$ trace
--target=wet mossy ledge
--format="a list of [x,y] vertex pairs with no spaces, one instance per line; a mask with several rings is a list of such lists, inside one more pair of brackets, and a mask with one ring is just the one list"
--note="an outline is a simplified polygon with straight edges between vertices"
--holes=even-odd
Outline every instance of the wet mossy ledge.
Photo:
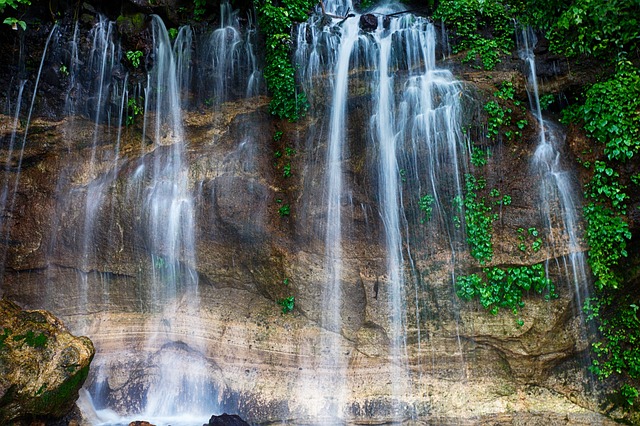
[[40,418],[59,418],[65,416],[73,407],[78,396],[78,392],[87,377],[95,351],[91,340],[86,337],[77,337],[70,334],[60,320],[46,311],[40,310],[27,311],[3,297],[0,301],[0,424],[18,424],[22,420],[28,420]]

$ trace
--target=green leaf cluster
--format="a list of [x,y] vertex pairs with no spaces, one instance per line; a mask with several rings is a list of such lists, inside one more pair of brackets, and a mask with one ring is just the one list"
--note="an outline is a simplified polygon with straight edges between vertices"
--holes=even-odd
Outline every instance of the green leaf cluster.
[[[13,9],[18,9],[19,6],[24,5],[31,5],[31,0],[0,0],[0,14],[4,13],[5,9],[9,7]],[[15,27],[20,26],[24,32],[27,27],[26,23],[22,20],[9,16],[4,19],[2,23]]]
[[288,297],[278,300],[278,304],[282,307],[282,314],[286,314],[290,312],[294,309],[295,304],[295,300],[294,296],[288,296]]
[[[503,195],[495,187],[489,191],[490,202],[477,193],[486,189],[486,182],[484,178],[466,174],[464,196],[454,198],[453,203],[454,210],[462,211],[463,206],[467,238],[470,253],[483,267],[480,273],[458,276],[454,285],[457,296],[466,301],[478,299],[483,307],[495,315],[502,308],[510,309],[516,316],[519,309],[525,306],[523,299],[524,293],[532,290],[539,294],[545,293],[545,300],[556,298],[555,287],[546,274],[543,264],[505,268],[496,266],[490,267],[484,266],[493,259],[493,246],[492,242],[493,222],[499,218],[493,211],[493,206],[506,206],[511,204],[511,196]],[[520,227],[519,232],[520,245],[524,247],[523,251],[527,250],[525,242],[529,236],[535,238],[530,247],[535,253],[542,248],[542,241],[536,228],[530,228],[526,231]],[[513,96],[512,87],[507,86],[502,94],[507,98]],[[476,161],[475,167],[479,167],[487,163]],[[521,318],[516,323],[521,327],[525,322]]]
[[[591,370],[595,375],[602,379],[606,378],[614,374],[632,380],[640,380],[640,321],[638,315],[639,304],[633,301],[628,295],[614,301],[612,296],[587,299],[584,310],[589,314],[589,319],[599,319],[598,330],[602,333],[603,339],[593,344],[593,351],[596,356],[592,363]],[[619,392],[624,405],[633,406],[639,395],[637,388],[624,382],[620,388]]]
[[139,105],[135,98],[130,98],[127,103],[127,108],[126,125],[129,126],[135,122],[135,118],[140,115],[144,113],[144,109],[143,106]]
[[621,259],[627,256],[626,245],[631,236],[628,225],[621,216],[603,205],[591,202],[584,207],[584,217],[587,222],[586,232],[585,236],[590,248],[588,261],[596,280],[595,285],[600,290],[607,288],[617,289],[621,282],[621,277],[614,271]]
[[309,10],[316,3],[310,0],[281,0],[278,6],[270,0],[265,0],[258,6],[258,19],[260,27],[266,36],[266,65],[264,71],[264,76],[268,89],[272,95],[270,106],[271,113],[282,119],[297,120],[304,114],[308,107],[308,102],[304,93],[298,93],[295,78],[295,70],[290,58],[291,37],[290,33],[293,22],[307,20]]
[[[498,137],[502,129],[512,126],[514,109],[511,106],[515,107],[517,112],[524,113],[524,108],[521,101],[515,99],[515,89],[513,83],[509,81],[504,81],[496,92],[493,93],[494,99],[486,103],[484,109],[487,114],[487,138],[495,141]],[[511,129],[504,131],[504,135],[510,140],[514,137],[521,137],[523,128],[527,125],[526,119],[521,119],[515,123],[516,129]]]
[[132,66],[137,69],[140,65],[140,60],[143,56],[143,52],[139,50],[134,50],[136,51],[127,51],[126,54],[127,59],[131,62]]
[[202,19],[206,11],[206,4],[207,0],[194,0],[194,9],[193,11],[195,19],[198,20]]
[[588,135],[604,145],[605,154],[609,160],[614,160],[623,162],[632,158],[640,149],[640,71],[628,62],[621,62],[616,73],[608,80],[593,85],[586,93],[586,99],[584,105],[580,107],[578,113],[583,122]]
[[539,294],[545,293],[545,300],[556,298],[555,287],[547,276],[542,264],[536,264],[531,266],[512,267],[508,268],[492,267],[483,268],[481,274],[473,274],[465,276],[459,276],[456,280],[455,287],[457,296],[466,301],[470,301],[476,298],[480,301],[481,305],[495,316],[501,307],[511,310],[516,316],[519,309],[525,306],[522,299],[525,292],[532,290]]
[[487,163],[487,152],[481,148],[479,147],[473,147],[472,149],[470,161],[473,166],[478,167],[482,167],[486,165]]
[[13,8],[11,9],[16,9],[21,5],[31,5],[31,4],[30,0],[0,0],[0,13],[4,12],[7,6]]
[[500,54],[508,54],[514,46],[514,29],[513,20],[517,11],[510,2],[505,2],[493,0],[441,0],[434,15],[434,19],[441,19],[452,32],[453,44],[452,49],[455,54],[467,50],[467,55],[463,60],[468,62],[479,58],[485,70],[492,70],[500,61]]
[[420,223],[424,223],[430,220],[432,215],[434,198],[431,194],[428,194],[421,196],[418,202],[418,207],[425,215],[421,218]]
[[636,0],[578,0],[568,1],[564,0],[562,10],[556,21],[549,25],[548,37],[553,49],[568,56],[583,54],[592,55],[596,57],[610,57],[625,56],[629,53],[637,51],[640,41],[640,3]]
[[483,190],[486,186],[486,182],[484,178],[477,178],[471,174],[465,174],[465,194],[461,204],[464,206],[464,216],[466,228],[467,240],[471,254],[482,266],[493,259],[493,254],[492,236],[493,228],[493,221],[497,220],[498,215],[492,212],[492,207],[488,205],[484,197],[478,195],[478,190]]

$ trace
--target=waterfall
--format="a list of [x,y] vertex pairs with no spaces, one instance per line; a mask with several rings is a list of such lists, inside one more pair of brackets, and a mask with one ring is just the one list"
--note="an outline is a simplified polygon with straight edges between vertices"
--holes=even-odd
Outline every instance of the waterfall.
[[530,106],[538,125],[538,143],[532,161],[533,172],[540,177],[540,202],[542,219],[548,229],[558,229],[562,232],[558,235],[550,234],[550,242],[554,254],[566,250],[567,254],[561,258],[559,266],[566,279],[573,284],[577,309],[581,313],[584,299],[587,295],[588,281],[588,273],[585,255],[580,240],[580,223],[578,210],[582,207],[576,180],[571,171],[562,162],[562,148],[565,136],[559,127],[543,117],[539,96],[534,49],[537,40],[534,32],[529,28],[521,31],[519,39],[519,53],[527,72],[527,92],[529,96]]
[[[242,30],[237,10],[233,9],[228,0],[220,2],[220,27],[214,30],[203,45],[201,55],[206,65],[204,71],[199,73],[200,101],[207,106],[220,105],[225,102],[238,97],[253,97],[261,92],[261,75],[254,49],[256,42],[256,27],[250,24],[246,29]],[[230,93],[231,87],[246,88],[246,92]],[[248,19],[251,24],[253,17],[250,13]]]
[[[482,141],[482,101],[468,92],[486,92],[503,75],[478,72],[455,62],[469,83],[462,83],[436,61],[448,50],[446,38],[427,17],[412,14],[400,0],[381,1],[365,15],[354,12],[360,2],[328,0],[292,32],[297,78],[312,107],[297,123],[273,120],[267,106],[253,14],[242,18],[228,0],[222,0],[218,24],[168,30],[159,16],[151,15],[136,37],[118,38],[118,30],[129,23],[86,12],[76,25],[54,25],[44,48],[27,117],[24,112],[32,83],[22,79],[8,108],[5,143],[9,153],[3,171],[1,230],[9,253],[5,273],[9,296],[32,307],[51,309],[74,333],[90,336],[97,350],[79,405],[91,425],[115,426],[141,419],[159,425],[202,425],[213,414],[234,411],[254,423],[339,424],[464,423],[537,419],[537,400],[554,414],[580,415],[553,385],[573,390],[571,380],[555,373],[574,361],[577,322],[565,303],[545,309],[536,301],[530,318],[542,326],[519,328],[508,311],[489,316],[476,301],[461,308],[455,295],[456,273],[488,272],[469,255],[462,208],[464,175],[480,168],[470,162],[472,136]],[[562,129],[541,115],[532,33],[523,33],[520,54],[526,66],[531,109],[537,120],[537,147],[529,168],[526,146],[507,145],[495,157],[515,163],[484,169],[489,186],[478,197],[514,187],[529,172],[540,180],[539,201],[522,190],[520,214],[510,209],[492,231],[497,253],[489,268],[529,263],[510,247],[509,229],[540,212],[542,225],[551,229],[547,273],[559,271],[575,286],[575,306],[582,305],[588,277],[581,238],[575,180],[565,162]],[[35,119],[31,137],[27,138],[41,73],[64,114],[61,120]],[[14,210],[34,208],[34,232],[12,215]],[[144,49],[144,69],[135,67],[123,52]],[[295,295],[295,309],[282,313],[277,304]],[[539,381],[533,376],[538,365],[550,374]],[[499,172],[518,168],[518,176],[502,178]],[[23,179],[19,181],[25,144]],[[171,20],[184,18],[181,10]]]
[[[350,362],[342,335],[346,314],[342,309],[344,289],[345,233],[353,219],[348,176],[344,169],[351,135],[348,108],[350,76],[356,71],[371,73],[370,127],[365,137],[374,146],[378,209],[384,233],[385,261],[381,274],[380,298],[386,301],[388,346],[386,350],[389,363],[389,403],[393,407],[389,417],[395,421],[411,416],[414,408],[401,405],[400,401],[409,399],[415,390],[407,360],[407,336],[409,332],[420,334],[420,288],[415,285],[415,323],[408,324],[407,311],[408,274],[413,263],[407,206],[416,206],[421,194],[433,196],[433,217],[429,226],[432,231],[448,235],[451,247],[462,240],[462,234],[451,221],[450,200],[461,193],[461,165],[466,157],[466,143],[460,131],[460,95],[462,90],[449,71],[438,69],[435,64],[435,29],[427,20],[408,14],[386,18],[402,10],[402,6],[384,4],[372,11],[378,19],[377,28],[368,32],[359,29],[359,15],[325,25],[315,15],[298,29],[296,59],[300,66],[300,78],[312,104],[321,90],[317,85],[329,74],[332,92],[327,131],[324,201],[326,210],[325,235],[325,267],[327,283],[323,288],[321,325],[327,330],[321,339],[322,371],[328,370],[330,379],[317,378],[315,384],[305,377],[304,386],[320,389],[316,398],[326,405],[324,411],[312,406],[308,411],[326,416],[333,411],[340,419],[348,410],[343,399],[348,385],[345,366]],[[352,5],[325,1],[326,13],[344,14]]]

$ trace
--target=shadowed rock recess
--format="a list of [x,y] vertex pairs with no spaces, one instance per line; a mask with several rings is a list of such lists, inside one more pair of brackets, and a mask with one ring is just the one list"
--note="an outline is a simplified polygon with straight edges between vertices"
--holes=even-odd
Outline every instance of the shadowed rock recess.
[[[598,410],[602,398],[589,372],[588,334],[579,308],[590,280],[567,273],[573,254],[585,252],[577,222],[578,243],[570,245],[558,200],[540,199],[545,177],[531,165],[540,139],[536,114],[512,105],[514,117],[527,123],[520,137],[487,139],[485,104],[505,80],[514,83],[516,99],[527,105],[525,65],[516,57],[504,60],[494,72],[478,71],[442,54],[441,35],[419,41],[436,52],[412,62],[409,54],[392,53],[388,73],[380,58],[413,37],[411,25],[421,25],[419,35],[435,31],[427,21],[405,22],[402,14],[377,23],[375,14],[366,16],[368,33],[355,41],[344,88],[344,118],[334,116],[340,77],[337,34],[347,41],[350,21],[325,31],[319,21],[300,27],[294,58],[302,63],[298,74],[311,105],[308,114],[296,123],[276,120],[270,112],[262,75],[261,42],[251,25],[254,16],[223,8],[211,27],[169,35],[174,15],[130,3],[121,11],[101,10],[81,4],[78,23],[67,13],[56,26],[43,24],[19,38],[2,27],[4,59],[2,68],[5,114],[0,116],[2,183],[2,296],[31,309],[48,309],[77,334],[88,335],[97,349],[81,406],[88,424],[138,418],[160,425],[194,417],[190,424],[205,424],[213,414],[235,413],[251,423],[320,424],[555,424],[586,425],[611,423]],[[504,307],[493,316],[476,301],[464,302],[455,293],[455,277],[479,272],[486,266],[514,267],[541,264],[556,288],[558,299],[526,291],[517,315]],[[11,324],[2,345],[24,353],[25,390],[43,397],[68,384],[81,385],[93,352],[85,338],[65,344],[51,379],[26,365],[61,339],[34,325],[34,342],[11,339],[27,331]],[[463,215],[455,208],[454,197],[465,194],[465,173],[484,177],[487,188],[478,192],[491,205],[493,258],[482,265],[469,254]],[[557,75],[545,75],[545,88],[574,90],[575,81],[557,59]],[[573,156],[561,135],[557,147],[561,166],[572,176]],[[520,248],[525,230],[540,232],[541,248]],[[47,313],[23,312],[36,324],[56,323]],[[145,13],[140,30],[117,15]],[[485,165],[472,164],[473,145],[488,153]],[[419,201],[427,193],[435,198],[428,219]],[[126,52],[142,51],[141,67],[133,67]],[[9,418],[19,414],[1,398],[0,413]],[[385,26],[402,34],[386,46]],[[497,203],[491,189],[510,197],[510,203]],[[334,141],[343,143],[335,160],[330,156]],[[382,126],[386,104],[392,129]],[[288,297],[294,297],[294,310],[284,313]],[[343,123],[341,137],[333,135],[338,121]],[[331,201],[336,175],[341,186]],[[423,81],[435,81],[427,94]],[[454,148],[442,148],[446,138]]]

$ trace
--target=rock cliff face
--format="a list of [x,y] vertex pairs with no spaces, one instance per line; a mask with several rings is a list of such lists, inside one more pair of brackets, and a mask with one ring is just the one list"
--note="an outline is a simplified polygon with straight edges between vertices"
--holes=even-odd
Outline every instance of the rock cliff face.
[[[75,331],[88,335],[96,346],[96,359],[87,384],[95,400],[124,414],[143,410],[162,386],[182,386],[166,380],[166,368],[192,372],[180,380],[203,385],[210,410],[236,412],[250,422],[328,423],[337,415],[351,422],[382,422],[400,418],[442,424],[608,424],[597,412],[599,397],[585,369],[588,343],[578,301],[589,282],[573,283],[563,273],[572,250],[565,244],[549,244],[562,230],[547,227],[540,213],[539,178],[530,169],[536,142],[535,119],[526,114],[527,128],[521,140],[496,143],[484,140],[482,104],[503,80],[513,81],[522,101],[526,96],[518,62],[507,62],[494,74],[479,73],[455,63],[451,64],[468,93],[462,119],[476,143],[490,146],[492,154],[483,170],[488,186],[512,197],[511,206],[500,209],[493,233],[495,256],[489,265],[516,266],[545,262],[560,298],[546,302],[540,295],[527,294],[518,318],[504,309],[492,316],[476,302],[463,302],[455,295],[453,275],[481,269],[461,241],[453,242],[440,227],[423,224],[409,182],[403,196],[406,240],[403,347],[399,353],[391,349],[395,337],[388,319],[398,314],[389,303],[390,283],[375,160],[379,154],[368,138],[370,98],[353,82],[347,107],[350,115],[344,169],[350,187],[340,206],[344,222],[339,329],[323,327],[323,290],[327,285],[324,186],[328,117],[324,114],[327,86],[317,85],[312,114],[297,123],[276,122],[268,112],[268,98],[257,96],[181,112],[185,138],[176,142],[169,131],[144,131],[142,120],[122,128],[76,115],[64,118],[32,117],[23,154],[7,152],[10,139],[22,139],[26,128],[19,123],[15,136],[12,116],[2,116],[3,166],[7,187],[16,189],[12,206],[3,216],[5,267],[2,294],[31,308],[46,308],[61,318]],[[157,185],[157,168],[175,155],[175,144],[182,144],[180,175],[187,189],[180,224],[188,217],[192,254],[185,243],[171,259],[167,242],[156,246],[155,237],[166,230],[147,226],[153,218],[148,189]],[[540,251],[519,251],[518,228],[539,228],[547,242]],[[277,155],[288,147],[292,177],[285,177]],[[277,301],[295,295],[295,309],[283,315]],[[74,377],[87,373],[83,363],[73,358]],[[159,118],[148,112],[144,123],[150,130]],[[90,360],[92,353],[87,345],[75,358]],[[570,167],[572,155],[562,147],[563,161]],[[290,215],[277,213],[287,203]],[[282,130],[282,139],[272,137]]]
[[73,337],[59,320],[45,311],[24,311],[17,305],[5,299],[0,299],[0,326],[2,330],[0,337],[0,423],[9,424],[16,420],[42,417],[55,418],[64,416],[73,406],[89,371],[89,366],[95,352],[91,341],[85,337]]

